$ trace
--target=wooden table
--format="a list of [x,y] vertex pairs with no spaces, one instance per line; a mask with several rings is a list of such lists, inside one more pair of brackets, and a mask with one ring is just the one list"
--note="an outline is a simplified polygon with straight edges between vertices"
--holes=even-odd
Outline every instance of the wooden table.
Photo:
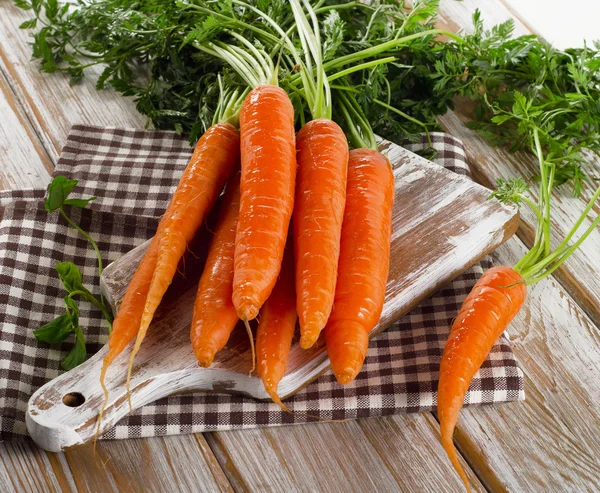
[[[461,487],[438,442],[437,422],[433,414],[418,414],[336,423],[98,443],[97,460],[87,448],[56,454],[43,452],[30,441],[0,444],[0,491],[13,491],[283,491],[384,492],[459,491]],[[463,410],[456,437],[462,460],[476,491],[597,491],[600,486],[600,233],[596,231],[573,258],[553,277],[532,287],[525,307],[509,330],[516,356],[526,374],[526,402]],[[10,0],[0,0],[0,189],[45,186],[69,130],[74,123],[84,123],[142,128],[146,120],[136,112],[132,103],[109,91],[96,92],[92,77],[72,89],[61,75],[42,75],[31,61],[27,33],[17,28],[28,16],[14,7]],[[444,128],[464,141],[477,180],[489,186],[496,178],[520,174],[530,178],[536,166],[530,157],[491,148],[463,126],[466,108],[440,118]],[[502,0],[442,0],[441,22],[452,30],[469,29],[471,12],[478,6],[489,25],[515,16]],[[496,262],[512,265],[531,241],[533,216],[525,211],[519,234],[495,253]],[[557,197],[555,224],[570,224],[589,194],[577,201],[564,192]],[[517,19],[517,34],[529,32],[527,25]]]

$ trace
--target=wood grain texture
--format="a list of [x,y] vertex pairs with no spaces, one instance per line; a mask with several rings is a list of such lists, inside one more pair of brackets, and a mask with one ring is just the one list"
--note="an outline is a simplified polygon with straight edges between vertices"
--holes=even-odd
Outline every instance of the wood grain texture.
[[135,111],[135,106],[131,98],[123,98],[111,89],[97,91],[95,87],[96,78],[102,70],[101,66],[93,67],[86,71],[86,78],[79,84],[70,87],[68,77],[63,74],[40,74],[38,62],[31,61],[30,31],[19,29],[19,25],[30,18],[29,13],[19,9],[9,0],[1,0],[0,5],[0,71],[4,73],[13,91],[25,109],[28,116],[46,149],[55,162],[72,125],[76,123],[111,126],[143,128],[147,119]]
[[476,9],[480,11],[486,27],[490,28],[495,25],[510,19],[515,20],[515,35],[529,34],[530,32],[526,24],[512,14],[501,0],[462,0],[458,2],[455,0],[440,0],[439,13],[439,25],[447,28],[453,32],[457,32],[461,30],[468,32],[472,32],[472,16]]
[[0,190],[9,189],[27,188],[45,186],[49,180],[49,172],[52,168],[52,161],[35,135],[22,109],[14,97],[4,76],[0,72]]
[[[387,153],[394,169],[396,193],[392,224],[391,262],[385,303],[379,324],[372,330],[372,336],[382,331],[421,301],[507,239],[516,229],[518,222],[517,210],[488,199],[489,191],[463,176],[449,171],[386,141],[381,141],[380,148]],[[261,399],[269,399],[261,380],[257,375],[247,376],[251,366],[251,353],[243,330],[236,331],[227,346],[218,353],[210,369],[200,368],[191,349],[189,331],[196,289],[193,283],[187,291],[174,289],[163,301],[146,340],[137,357],[131,380],[131,401],[134,409],[173,393],[202,390],[238,393]],[[98,382],[106,347],[99,353],[79,367],[58,377],[38,390],[31,398],[26,416],[30,434],[39,446],[55,452],[85,442],[94,437],[97,415],[105,398]],[[296,341],[291,348],[286,374],[279,386],[280,395],[285,398],[309,383],[330,366],[323,345],[305,352]],[[129,412],[125,381],[130,351],[124,351],[110,367],[105,382],[110,395],[102,420],[102,431],[106,430]],[[122,297],[143,253],[143,248],[138,248],[105,269],[103,276],[105,292],[109,301],[117,302]],[[63,396],[71,392],[84,394],[85,402],[75,408],[62,404]]]
[[73,475],[78,492],[103,492],[130,493],[175,491],[184,493],[191,492],[223,493],[233,491],[204,438],[199,440],[192,434],[172,437],[98,442],[95,455],[91,444],[76,450],[66,452],[65,456]]
[[[450,466],[438,461],[443,451],[439,444],[433,419],[424,419],[424,415],[400,415],[393,418],[382,418],[336,423],[321,423],[308,426],[293,426],[206,434],[207,439],[236,491],[284,492],[289,493],[313,491],[333,493],[417,491],[446,492],[460,491],[461,483],[453,474]],[[486,491],[472,473],[470,477],[475,491]]]
[[52,465],[47,455],[30,441],[20,441],[22,442],[0,443],[0,491],[7,493],[14,492],[27,492],[38,493],[68,491],[63,489],[53,470]]

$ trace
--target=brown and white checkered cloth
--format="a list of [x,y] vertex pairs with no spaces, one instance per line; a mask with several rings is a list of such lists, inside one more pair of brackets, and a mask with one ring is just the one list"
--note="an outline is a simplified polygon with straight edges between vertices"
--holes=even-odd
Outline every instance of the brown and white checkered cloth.
[[[306,422],[301,411],[331,419],[347,419],[432,410],[435,406],[439,359],[452,321],[462,301],[476,280],[491,263],[487,258],[446,286],[372,341],[363,370],[356,380],[348,386],[338,385],[331,373],[325,374],[287,401],[288,406],[299,413],[295,416],[282,412],[278,406],[238,396],[204,393],[166,398],[138,410],[118,423],[104,438],[126,438],[245,428]],[[58,347],[37,342],[31,331],[61,314],[63,293],[53,267],[59,261],[73,261],[81,268],[85,285],[97,292],[98,282],[95,255],[87,242],[55,213],[49,215],[43,208],[44,189],[0,192],[0,440],[27,435],[24,419],[28,399],[36,389],[60,373],[60,361],[73,342],[70,338]],[[73,220],[96,238],[106,264],[110,263],[152,235],[191,153],[190,147],[185,139],[171,132],[73,126],[54,174],[80,180],[74,193],[97,197],[88,210],[70,210]],[[466,398],[466,404],[487,404],[524,399],[523,377],[506,339],[501,338],[473,382]],[[459,141],[445,134],[433,134],[434,147],[438,152],[435,162],[457,173],[468,174],[464,150]],[[106,326],[99,312],[81,302],[80,322],[86,334],[89,353],[96,352],[107,340]],[[423,148],[424,144],[412,144],[407,147],[413,151]]]

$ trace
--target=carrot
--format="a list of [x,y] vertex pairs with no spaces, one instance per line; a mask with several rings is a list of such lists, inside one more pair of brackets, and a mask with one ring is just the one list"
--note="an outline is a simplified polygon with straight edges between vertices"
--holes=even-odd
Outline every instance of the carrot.
[[251,91],[245,99],[240,114],[241,160],[240,209],[236,239],[234,262],[233,301],[239,318],[247,321],[255,318],[260,308],[270,295],[279,274],[293,206],[296,169],[294,119],[293,106],[286,92],[277,86],[261,85]]
[[[326,324],[332,309],[335,293],[340,246],[340,238],[345,204],[348,161],[348,142],[342,129],[332,119],[332,103],[330,87],[323,66],[322,46],[317,15],[308,1],[290,0],[299,39],[306,59],[298,64],[302,77],[302,95],[305,99],[313,120],[304,125],[297,136],[297,152],[298,170],[293,221],[297,303],[297,309],[301,332],[300,345],[306,350],[315,343]],[[299,54],[294,51],[294,59],[300,60]]]
[[386,157],[374,149],[362,148],[350,151],[348,169],[346,204],[341,234],[341,244],[336,291],[332,312],[324,331],[326,345],[333,371],[339,383],[346,384],[352,381],[361,370],[367,351],[369,333],[379,321],[384,302],[389,265],[392,209],[394,198],[394,179],[390,164]]
[[261,309],[259,322],[256,337],[258,366],[257,370],[267,392],[274,402],[285,408],[280,399],[277,392],[278,385],[285,373],[287,361],[297,321],[296,306],[296,298],[294,282],[294,266],[292,248],[290,244],[286,249],[279,278],[270,296]]
[[156,264],[158,249],[158,236],[155,235],[131,280],[120,305],[118,313],[113,323],[113,329],[110,334],[108,342],[108,352],[104,358],[100,378],[101,385],[106,393],[104,382],[107,369],[114,360],[133,339],[137,333],[142,316],[145,301]]
[[454,429],[468,388],[473,377],[483,363],[495,342],[521,308],[526,296],[526,288],[523,278],[513,268],[502,266],[489,269],[477,282],[463,304],[451,329],[449,338],[445,346],[441,361],[438,391],[438,416],[440,423],[442,443],[454,467],[465,484],[466,488],[470,491],[468,479],[458,460],[452,438]]
[[301,334],[300,345],[306,349],[312,346],[325,326],[330,315],[333,304],[337,279],[340,240],[345,203],[348,160],[348,145],[345,135],[338,125],[331,120],[317,119],[306,124],[298,133],[297,140],[298,178],[293,223],[296,264],[296,277],[297,307]]
[[207,367],[211,365],[216,353],[224,347],[228,340],[239,319],[232,302],[233,280],[233,261],[236,231],[239,211],[239,186],[240,174],[236,172],[227,184],[225,196],[222,201],[218,220],[209,250],[207,260],[198,287],[191,327],[191,341],[194,352],[201,366]]
[[127,381],[128,387],[130,379],[133,362],[155,313],[176,272],[179,263],[188,245],[201,225],[239,160],[239,135],[237,129],[228,123],[219,123],[210,127],[197,143],[195,150],[157,230],[157,240],[158,244],[156,264],[148,290],[135,343],[130,356]]

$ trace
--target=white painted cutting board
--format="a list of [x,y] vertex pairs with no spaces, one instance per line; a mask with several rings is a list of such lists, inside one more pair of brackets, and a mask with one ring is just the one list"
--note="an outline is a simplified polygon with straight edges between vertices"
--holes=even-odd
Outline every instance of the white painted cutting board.
[[[515,232],[518,222],[517,210],[488,199],[489,190],[389,142],[383,140],[380,146],[392,163],[396,180],[390,271],[385,304],[379,325],[373,330],[372,335],[379,333],[424,299],[502,243]],[[176,287],[166,295],[137,357],[131,381],[131,401],[135,409],[170,394],[193,391],[233,392],[261,399],[268,399],[259,377],[247,375],[250,369],[250,351],[245,331],[237,327],[227,346],[217,355],[211,368],[205,369],[198,366],[189,341],[189,330],[199,270],[192,276],[187,268],[187,288]],[[48,450],[57,451],[89,441],[94,437],[97,416],[103,401],[98,377],[106,347],[87,362],[43,386],[30,399],[26,417],[29,432],[38,445]],[[284,398],[293,394],[329,368],[329,362],[322,343],[308,351],[302,350],[295,339],[290,355],[287,372],[279,387],[279,393]],[[125,389],[125,379],[130,346],[115,361],[108,372],[106,382],[111,395],[102,422],[102,430],[108,429],[129,412]],[[107,299],[117,308],[129,281],[148,243],[138,247],[105,269],[102,280],[102,289]]]

